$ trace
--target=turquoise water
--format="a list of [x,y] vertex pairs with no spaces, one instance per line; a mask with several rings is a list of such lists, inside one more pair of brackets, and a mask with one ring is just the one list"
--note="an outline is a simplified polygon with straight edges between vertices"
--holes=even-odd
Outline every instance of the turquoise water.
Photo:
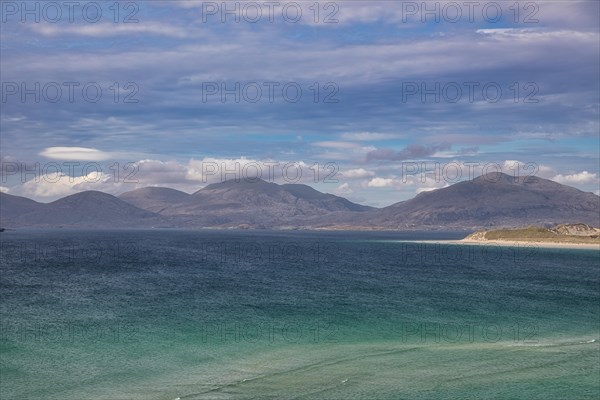
[[593,250],[540,249],[529,246],[509,248],[412,243],[408,240],[455,239],[465,235],[449,233],[354,233],[206,231],[7,231],[1,234],[0,399],[171,399],[480,399],[593,399],[600,394],[600,252]]

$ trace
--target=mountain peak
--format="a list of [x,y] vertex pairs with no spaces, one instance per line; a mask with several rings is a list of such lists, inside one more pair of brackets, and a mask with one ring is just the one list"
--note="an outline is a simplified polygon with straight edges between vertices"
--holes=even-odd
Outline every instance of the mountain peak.
[[235,187],[252,187],[252,185],[257,186],[264,186],[273,185],[280,186],[278,185],[264,180],[259,178],[251,178],[253,179],[245,178],[240,179],[232,179],[210,184],[199,190],[209,189],[213,189]]
[[163,187],[146,187],[123,193],[118,198],[137,207],[153,212],[160,212],[173,204],[180,203],[186,201],[191,195],[187,193],[174,189]]
[[530,184],[546,184],[556,186],[564,186],[554,181],[533,175],[511,175],[500,172],[491,172],[486,174],[483,174],[473,179],[472,182],[483,184],[513,184],[517,185]]
[[157,215],[149,211],[141,209],[112,195],[98,191],[85,191],[64,197],[50,203],[32,203],[24,202],[25,198],[15,198],[16,204],[2,201],[2,224],[13,226],[61,227],[66,226],[70,227],[111,228],[142,226],[146,226],[160,222],[161,218]]
[[479,176],[471,181],[463,181],[448,187],[421,193],[415,198],[386,207],[373,219],[376,223],[399,227],[428,226],[440,229],[454,227],[476,228],[485,227],[517,227],[527,224],[544,225],[554,225],[576,221],[582,221],[595,226],[600,225],[600,199],[595,195],[546,179],[534,176],[514,176],[496,172]]
[[518,176],[510,175],[500,172],[488,172],[490,173],[483,174],[473,179],[473,183],[484,184],[496,184],[500,183],[509,184],[520,184],[529,177],[525,176]]

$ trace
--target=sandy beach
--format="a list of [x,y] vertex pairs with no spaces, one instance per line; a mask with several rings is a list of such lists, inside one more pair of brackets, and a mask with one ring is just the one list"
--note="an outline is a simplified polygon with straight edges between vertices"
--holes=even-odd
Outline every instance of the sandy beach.
[[522,246],[526,245],[544,248],[582,249],[600,250],[600,244],[586,243],[562,243],[538,241],[516,241],[512,240],[508,241],[500,240],[479,240],[464,239],[460,240],[452,240],[430,241],[414,241],[418,243],[437,243],[444,244],[467,245],[479,245],[483,246],[488,245],[512,247]]

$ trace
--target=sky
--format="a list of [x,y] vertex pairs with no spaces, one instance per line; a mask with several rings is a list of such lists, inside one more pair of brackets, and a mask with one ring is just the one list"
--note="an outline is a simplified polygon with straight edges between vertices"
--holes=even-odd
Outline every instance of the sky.
[[88,189],[117,194],[147,186],[167,186],[191,193],[211,183],[238,178],[260,178],[277,183],[301,183],[379,208],[488,172],[539,176],[598,194],[600,171],[600,13],[598,1],[418,1],[289,1],[225,2],[177,1],[0,1],[0,144],[2,191],[46,202]]

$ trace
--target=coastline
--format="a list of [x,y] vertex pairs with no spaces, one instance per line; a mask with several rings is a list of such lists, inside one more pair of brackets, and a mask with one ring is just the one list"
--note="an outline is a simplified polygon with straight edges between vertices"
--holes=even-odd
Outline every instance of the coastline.
[[592,243],[563,243],[526,240],[517,241],[513,240],[481,240],[463,239],[461,240],[440,240],[434,241],[430,240],[412,241],[416,243],[435,243],[457,245],[478,245],[482,246],[487,245],[493,245],[507,247],[516,247],[526,245],[532,245],[537,247],[546,248],[573,249],[577,249],[600,250],[600,243],[596,244]]

